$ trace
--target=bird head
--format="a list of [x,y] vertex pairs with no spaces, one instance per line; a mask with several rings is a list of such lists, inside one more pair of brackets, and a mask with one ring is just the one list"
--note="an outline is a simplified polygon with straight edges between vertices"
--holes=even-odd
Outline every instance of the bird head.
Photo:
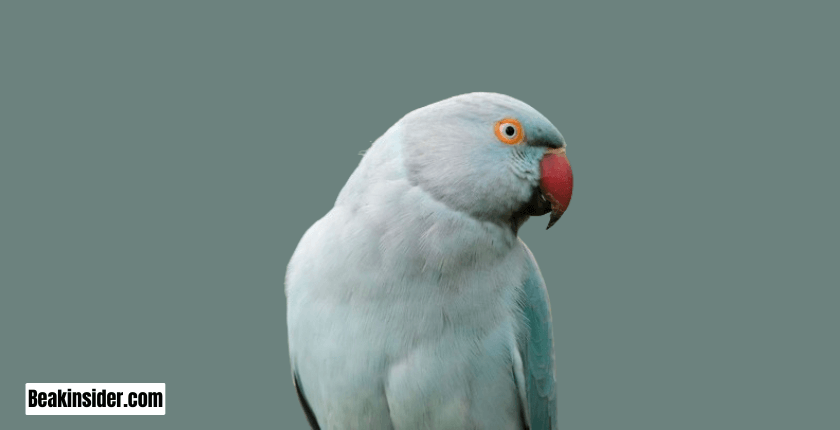
[[572,171],[566,153],[566,143],[557,128],[541,114],[527,104],[508,96],[492,93],[471,93],[450,98],[411,112],[401,120],[405,164],[411,182],[451,208],[468,214],[478,219],[509,223],[515,232],[528,217],[551,213],[549,229],[567,209],[572,195],[573,183]]

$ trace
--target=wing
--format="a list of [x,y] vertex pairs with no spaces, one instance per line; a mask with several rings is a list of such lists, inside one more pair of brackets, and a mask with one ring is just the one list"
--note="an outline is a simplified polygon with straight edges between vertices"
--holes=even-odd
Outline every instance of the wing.
[[555,363],[552,322],[548,295],[544,281],[533,255],[524,243],[520,241],[528,254],[529,274],[523,286],[522,310],[525,320],[518,338],[518,345],[523,367],[524,390],[526,401],[523,417],[530,420],[530,427],[524,426],[533,430],[557,430],[556,412]]
[[305,396],[305,394],[299,380],[299,378],[296,372],[293,372],[293,380],[299,400],[309,423],[313,430],[320,430],[320,428],[309,404]]

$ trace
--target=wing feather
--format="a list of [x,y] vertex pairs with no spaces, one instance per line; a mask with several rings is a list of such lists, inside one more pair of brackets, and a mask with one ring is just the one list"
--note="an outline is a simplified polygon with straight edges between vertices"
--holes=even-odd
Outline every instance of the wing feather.
[[548,295],[545,283],[533,255],[523,243],[528,255],[529,274],[523,285],[522,309],[525,320],[518,338],[518,347],[522,358],[527,408],[531,430],[557,430],[556,412],[555,361],[551,313]]
[[301,386],[299,378],[296,372],[293,375],[293,380],[299,400],[306,416],[308,422],[313,430],[320,430],[317,420],[312,410],[306,397],[302,386]]

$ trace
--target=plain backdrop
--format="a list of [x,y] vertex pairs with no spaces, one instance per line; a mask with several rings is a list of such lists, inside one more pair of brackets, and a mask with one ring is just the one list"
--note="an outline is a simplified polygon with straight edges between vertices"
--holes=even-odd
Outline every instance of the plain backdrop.
[[[547,233],[545,217],[533,219],[520,232],[540,264],[550,292],[556,346],[559,417],[562,429],[840,429],[838,202],[838,6],[836,2],[714,1],[402,3],[289,4],[285,2],[10,2],[0,4],[0,426],[5,429],[74,429],[307,428],[291,383],[287,354],[283,281],[286,264],[303,232],[328,210],[365,149],[406,112],[451,96],[472,91],[497,91],[521,99],[548,117],[566,137],[577,186],[568,213]],[[163,382],[167,388],[167,415],[145,417],[24,416],[24,384],[28,382]]]

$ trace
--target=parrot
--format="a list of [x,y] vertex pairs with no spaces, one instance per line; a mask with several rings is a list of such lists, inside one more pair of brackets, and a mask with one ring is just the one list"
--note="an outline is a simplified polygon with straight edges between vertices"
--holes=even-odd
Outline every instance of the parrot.
[[493,429],[542,430],[558,428],[552,319],[546,285],[533,254],[517,234],[521,225],[532,216],[551,214],[547,229],[560,219],[570,203],[574,181],[563,137],[556,127],[534,108],[513,97],[496,93],[467,93],[442,100],[408,113],[372,143],[340,192],[333,207],[305,232],[288,263],[285,280],[289,356],[294,387],[308,422],[313,429]]

